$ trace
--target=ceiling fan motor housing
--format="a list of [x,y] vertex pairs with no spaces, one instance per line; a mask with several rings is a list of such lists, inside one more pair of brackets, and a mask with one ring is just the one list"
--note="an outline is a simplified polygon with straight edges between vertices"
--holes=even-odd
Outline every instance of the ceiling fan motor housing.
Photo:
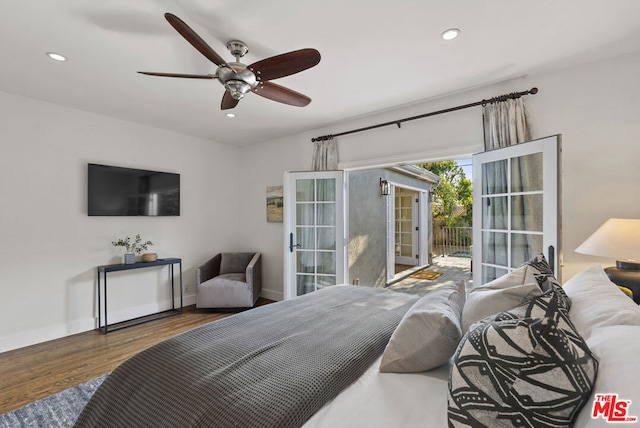
[[239,100],[258,85],[258,81],[255,74],[247,68],[244,64],[235,62],[237,63],[228,63],[224,66],[218,68],[216,74],[219,80],[230,93],[234,99]]

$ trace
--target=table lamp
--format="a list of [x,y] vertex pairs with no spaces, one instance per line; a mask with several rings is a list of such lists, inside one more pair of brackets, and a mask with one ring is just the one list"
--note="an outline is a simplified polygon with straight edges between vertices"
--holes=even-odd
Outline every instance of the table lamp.
[[608,220],[578,247],[575,251],[579,253],[616,259],[616,266],[604,269],[609,279],[617,285],[629,288],[633,291],[633,298],[636,303],[640,303],[640,219],[617,219],[613,218]]

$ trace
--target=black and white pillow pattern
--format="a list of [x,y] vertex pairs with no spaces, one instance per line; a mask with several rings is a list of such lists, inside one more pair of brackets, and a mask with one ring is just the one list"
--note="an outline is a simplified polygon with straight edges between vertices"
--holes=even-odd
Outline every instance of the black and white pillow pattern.
[[555,277],[553,271],[545,258],[544,254],[540,253],[531,260],[523,264],[530,267],[536,280],[542,291],[547,291],[551,288],[551,284],[561,288],[561,285]]
[[559,287],[552,285],[548,291],[526,304],[476,323],[463,338],[456,352],[449,379],[448,416],[449,427],[478,426],[503,427],[570,427],[589,397],[597,374],[598,363],[582,338],[575,330],[568,316],[568,299]]

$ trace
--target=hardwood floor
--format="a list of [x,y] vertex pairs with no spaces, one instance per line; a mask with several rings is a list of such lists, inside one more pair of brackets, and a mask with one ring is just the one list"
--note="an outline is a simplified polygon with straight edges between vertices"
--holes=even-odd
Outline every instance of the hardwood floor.
[[[141,351],[167,338],[203,324],[232,315],[234,312],[215,312],[211,310],[203,310],[190,306],[185,308],[183,314],[104,334],[96,330],[83,333],[11,351],[0,353],[0,414],[9,412],[38,399],[43,398],[110,372],[127,359]],[[257,305],[272,303],[271,300],[260,298]]]

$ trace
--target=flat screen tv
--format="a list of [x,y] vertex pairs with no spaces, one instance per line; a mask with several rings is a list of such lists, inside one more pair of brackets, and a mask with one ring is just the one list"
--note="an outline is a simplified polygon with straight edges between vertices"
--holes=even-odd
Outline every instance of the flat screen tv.
[[88,163],[88,216],[180,216],[180,174],[172,173],[126,168]]

